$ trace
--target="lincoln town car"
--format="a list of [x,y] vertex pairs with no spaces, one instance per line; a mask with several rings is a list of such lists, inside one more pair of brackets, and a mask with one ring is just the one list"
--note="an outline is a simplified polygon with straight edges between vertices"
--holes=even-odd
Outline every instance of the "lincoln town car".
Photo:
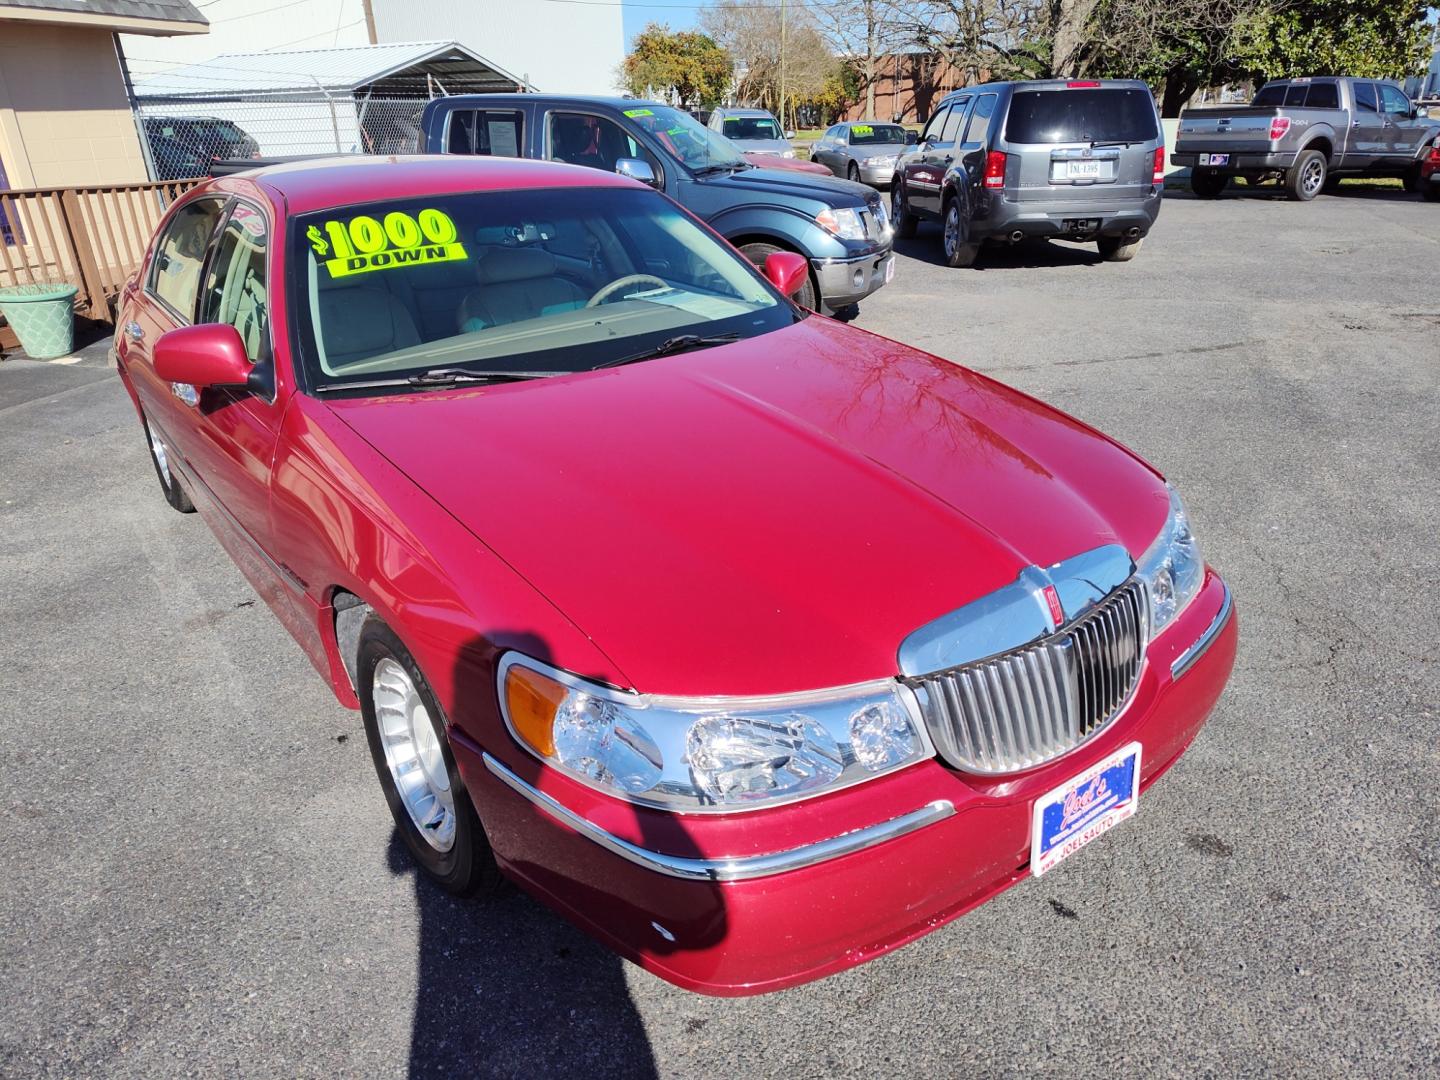
[[201,183],[172,206],[121,299],[115,354],[169,506],[200,514],[345,707],[359,710],[381,789],[407,851],[422,872],[455,894],[485,893],[507,877],[629,959],[685,989],[730,996],[776,990],[859,964],[931,931],[1029,876],[1047,873],[1119,825],[1142,845],[1146,791],[1187,749],[1220,696],[1235,657],[1237,626],[1227,585],[1203,560],[1181,494],[1135,453],[1076,419],[974,371],[805,310],[789,299],[807,280],[804,257],[777,251],[758,268],[665,195],[624,176],[560,163],[454,157],[297,162]]

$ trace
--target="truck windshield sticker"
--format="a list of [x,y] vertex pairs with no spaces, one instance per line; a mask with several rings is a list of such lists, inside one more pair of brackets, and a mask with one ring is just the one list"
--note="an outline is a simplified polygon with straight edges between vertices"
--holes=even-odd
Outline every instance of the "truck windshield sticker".
[[401,212],[387,213],[382,221],[368,215],[360,215],[346,221],[330,220],[308,227],[306,236],[317,259],[322,261],[332,278],[444,261],[464,260],[468,257],[464,245],[458,242],[458,231],[451,217],[437,209],[425,207],[416,216]]
[[636,118],[644,116],[653,116],[653,110],[646,108],[639,109],[624,110],[624,115],[631,118]]

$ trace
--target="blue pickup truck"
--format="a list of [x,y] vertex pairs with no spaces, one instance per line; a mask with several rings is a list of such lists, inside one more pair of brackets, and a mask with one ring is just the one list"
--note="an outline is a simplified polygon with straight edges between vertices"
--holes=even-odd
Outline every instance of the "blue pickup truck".
[[804,306],[832,312],[856,303],[886,284],[893,277],[892,232],[883,200],[870,188],[840,179],[749,165],[735,146],[682,111],[660,103],[628,99],[527,94],[453,96],[432,100],[421,115],[421,152],[513,156],[553,160],[619,172],[655,186],[709,224],[759,266],[774,250],[794,250],[810,259],[811,279],[796,297]]

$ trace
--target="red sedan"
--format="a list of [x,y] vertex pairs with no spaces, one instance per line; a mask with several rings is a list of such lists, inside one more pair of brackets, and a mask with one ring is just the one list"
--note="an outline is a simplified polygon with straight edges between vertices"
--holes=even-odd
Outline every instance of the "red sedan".
[[660,193],[595,170],[503,159],[446,158],[295,164],[209,182],[173,206],[122,301],[117,357],[171,506],[199,510],[345,706],[361,710],[381,787],[414,861],[448,890],[475,893],[507,875],[623,954],[680,986],[720,995],[770,991],[855,965],[928,932],[1033,873],[1043,873],[1126,818],[1197,734],[1230,674],[1238,633],[1226,585],[1201,559],[1179,496],[1149,464],[1088,426],[975,372],[801,310],[786,298],[804,275],[804,259],[781,252],[761,272]]

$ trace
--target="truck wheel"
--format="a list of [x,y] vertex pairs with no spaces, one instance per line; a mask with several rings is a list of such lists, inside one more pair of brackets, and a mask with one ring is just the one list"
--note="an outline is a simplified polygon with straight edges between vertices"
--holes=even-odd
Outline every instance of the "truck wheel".
[[980,244],[964,240],[969,230],[965,229],[958,199],[952,197],[946,204],[943,221],[943,247],[946,265],[952,268],[972,267],[978,255]]
[[1285,174],[1285,187],[1289,198],[1295,201],[1311,201],[1323,190],[1328,173],[1327,161],[1324,154],[1317,150],[1310,149],[1302,151],[1291,168]]
[[1139,251],[1143,242],[1143,237],[1137,238],[1132,241],[1127,241],[1120,237],[1101,237],[1098,241],[1099,252],[1105,261],[1116,262],[1123,262],[1132,260]]
[[[764,264],[769,255],[787,249],[771,244],[759,242],[742,245],[738,250],[757,267],[763,271]],[[805,283],[794,296],[795,301],[801,306],[809,310],[819,310],[817,291],[815,287],[813,273],[807,275]]]
[[375,768],[398,832],[417,865],[440,886],[461,896],[495,889],[501,878],[486,836],[453,759],[447,740],[445,719],[433,693],[407,648],[383,621],[370,614],[360,629],[357,652],[357,669],[362,715]]
[[918,223],[918,219],[906,209],[903,183],[897,178],[892,188],[891,197],[891,221],[897,236],[904,238],[910,238],[915,236]]
[[1192,170],[1190,181],[1191,190],[1198,198],[1214,198],[1219,196],[1229,184],[1230,179],[1229,175],[1210,170],[1201,170],[1197,168]]

